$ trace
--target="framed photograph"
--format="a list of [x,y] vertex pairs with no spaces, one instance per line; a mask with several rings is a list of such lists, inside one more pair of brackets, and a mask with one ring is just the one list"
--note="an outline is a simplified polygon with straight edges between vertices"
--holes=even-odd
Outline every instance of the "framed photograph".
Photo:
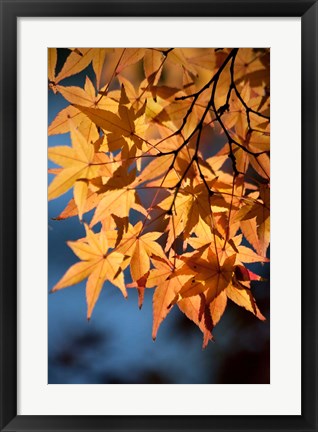
[[317,155],[317,2],[212,1],[207,2],[75,1],[34,3],[1,1],[1,309],[1,431],[188,430],[317,430],[317,300],[316,251]]

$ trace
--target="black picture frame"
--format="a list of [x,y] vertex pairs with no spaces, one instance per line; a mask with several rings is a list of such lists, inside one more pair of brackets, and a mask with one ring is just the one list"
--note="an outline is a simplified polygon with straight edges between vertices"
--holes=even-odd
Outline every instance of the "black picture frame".
[[[317,91],[318,69],[317,40],[318,6],[317,1],[309,0],[195,0],[144,1],[140,0],[84,1],[68,0],[61,2],[49,0],[36,1],[28,0],[0,0],[1,25],[1,78],[0,95],[1,131],[0,218],[1,336],[0,431],[7,431],[168,431],[244,431],[317,431],[317,390],[317,349],[318,345],[317,322],[317,202]],[[189,17],[207,16],[224,17],[301,17],[301,36],[302,62],[301,66],[302,118],[301,166],[302,172],[302,212],[301,241],[302,293],[302,353],[301,386],[302,414],[298,416],[69,416],[29,416],[17,415],[17,222],[17,84],[17,17],[50,17],[126,16],[131,17],[148,17],[152,16]],[[293,320],[291,316],[289,330],[293,332]]]

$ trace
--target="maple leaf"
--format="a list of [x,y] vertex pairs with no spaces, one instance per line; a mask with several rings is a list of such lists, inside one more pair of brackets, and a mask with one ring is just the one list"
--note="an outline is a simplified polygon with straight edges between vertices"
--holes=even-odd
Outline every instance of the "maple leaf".
[[253,49],[242,49],[238,51],[237,57],[235,63],[235,76],[238,78],[249,79],[250,81],[253,77],[253,73],[261,71],[265,71],[266,69],[264,65],[261,60],[262,55],[253,51]]
[[51,123],[48,128],[48,134],[51,135],[61,134],[69,132],[69,120],[71,119],[77,128],[85,119],[85,115],[78,110],[74,107],[70,105],[59,112],[58,112],[56,116]]
[[219,293],[213,300],[210,304],[209,307],[211,315],[213,326],[214,328],[216,325],[220,320],[225,311],[227,304],[227,292],[228,286],[227,288]]
[[215,236],[208,230],[203,231],[195,230],[195,232],[199,237],[192,237],[188,239],[188,243],[195,249],[199,249],[203,247],[209,247],[213,253],[217,254],[220,259],[228,258],[234,254],[236,255],[236,264],[245,263],[267,262],[270,260],[265,257],[261,255],[256,254],[252,249],[245,246],[241,244],[243,238],[242,234],[234,237],[228,241],[226,241],[218,236]]
[[181,257],[187,264],[180,268],[179,272],[192,275],[179,291],[177,297],[173,300],[178,303],[186,298],[192,298],[199,295],[202,303],[198,313],[198,320],[203,313],[211,317],[211,323],[206,324],[207,329],[212,331],[213,327],[218,323],[226,308],[228,298],[254,314],[261,320],[266,320],[258,308],[251,292],[250,285],[250,280],[261,280],[261,278],[242,266],[235,266],[235,255],[229,257],[224,260],[224,264],[220,266],[216,259],[216,256],[209,250],[203,254],[197,252],[191,257],[185,256]]
[[55,48],[49,48],[48,51],[48,78],[50,82],[54,82],[55,80],[55,72],[57,60],[57,49]]
[[100,87],[100,83],[102,75],[106,54],[110,52],[111,50],[112,49],[103,48],[99,48],[95,50],[95,53],[92,62],[93,69],[95,73],[96,79],[96,85],[99,90]]
[[164,173],[166,174],[171,168],[174,158],[173,153],[168,155],[164,155],[161,157],[156,157],[147,164],[144,168],[140,174],[136,179],[132,186],[140,185],[147,181],[155,179],[159,177]]
[[169,250],[176,238],[182,233],[186,240],[199,222],[201,218],[208,226],[212,217],[212,212],[216,210],[221,211],[227,210],[227,206],[224,200],[220,200],[216,197],[211,197],[207,191],[204,185],[200,184],[194,187],[187,186],[178,192],[177,196],[171,195],[158,204],[159,207],[166,211],[171,211],[171,215],[169,218],[169,223],[167,229],[168,233],[168,237],[166,246],[166,250]]
[[[255,171],[262,177],[269,181],[270,175],[270,162],[269,155],[265,152],[269,151],[269,136],[268,132],[255,131],[248,133],[246,128],[246,133],[243,137],[234,133],[230,135],[243,147],[239,147],[233,144],[233,154],[238,172],[243,173],[247,173],[249,167],[252,166]],[[209,161],[213,163],[216,160],[221,163],[226,161],[228,156],[230,153],[230,148],[228,144],[226,144],[217,155],[217,159],[212,158]],[[247,151],[244,150],[246,147]]]
[[147,216],[147,212],[141,204],[139,196],[136,190],[134,190],[131,184],[136,177],[135,170],[128,172],[125,166],[119,166],[113,173],[112,177],[108,179],[105,184],[101,184],[97,181],[92,181],[94,187],[95,185],[98,196],[98,202],[95,201],[96,205],[96,209],[90,224],[91,227],[97,223],[110,217],[110,215],[128,219],[131,208]]
[[[51,160],[65,169],[59,172],[50,184],[48,191],[48,196],[49,200],[56,198],[63,194],[75,184],[74,191],[74,198],[79,210],[79,215],[81,219],[84,210],[86,197],[88,192],[88,183],[87,181],[97,176],[101,171],[101,164],[105,174],[112,176],[112,168],[108,165],[109,159],[105,154],[95,155],[94,146],[86,140],[80,132],[71,124],[71,135],[72,147],[64,146],[50,147],[48,153]],[[81,180],[80,183],[76,181]]]
[[114,96],[114,92],[110,92],[107,96],[103,95],[102,97],[97,93],[89,77],[86,77],[85,81],[84,88],[73,86],[66,86],[57,85],[56,89],[66,100],[72,104],[76,104],[87,107],[91,107],[103,109],[107,109],[113,112],[117,112],[118,108],[118,102],[111,97]]
[[133,281],[137,281],[143,277],[150,269],[150,257],[155,256],[165,259],[167,258],[161,246],[155,241],[163,234],[159,232],[151,232],[141,235],[141,233],[143,226],[142,222],[138,222],[135,226],[130,225],[126,233],[124,233],[119,243],[116,247],[116,251],[121,253],[128,257],[128,261],[130,264],[130,270]]
[[144,55],[145,49],[141,48],[124,48],[120,54],[120,60],[118,65],[116,69],[116,73],[118,74],[122,72],[125,68],[134,64],[140,60]]
[[56,90],[69,102],[73,104],[80,104],[86,106],[90,106],[94,105],[96,99],[95,90],[90,79],[87,76],[86,79],[84,89],[80,87],[72,86],[67,86],[67,87],[59,85],[56,86]]
[[[114,92],[111,92],[106,96],[97,94],[93,85],[90,79],[86,77],[84,88],[73,86],[66,86],[57,85],[52,89],[56,92],[59,92],[66,100],[72,104],[79,104],[88,107],[98,108],[108,110],[117,114],[118,108],[118,102],[112,98]],[[96,132],[95,133],[94,140],[98,139],[97,129],[95,124],[90,120],[79,110],[72,105],[69,106],[60,111],[50,124],[48,129],[49,135],[59,134],[68,132],[70,123],[69,119],[73,120],[74,125],[80,128],[87,127],[93,128]]]
[[164,56],[162,52],[154,49],[147,49],[144,56],[143,65],[146,77],[150,83],[155,85],[159,81],[161,74],[161,67],[163,64]]
[[106,234],[103,231],[98,234],[96,234],[85,225],[86,233],[86,237],[80,241],[72,242],[68,242],[68,245],[73,251],[82,261],[73,265],[64,275],[58,283],[53,287],[52,292],[56,291],[69,286],[77,284],[87,278],[86,289],[87,311],[87,318],[90,319],[92,312],[97,301],[105,281],[108,280],[120,289],[124,296],[127,297],[127,294],[124,282],[124,276],[121,266],[125,257],[120,253],[111,251],[108,252],[108,243]]
[[[72,217],[77,216],[79,213],[78,208],[74,199],[74,198],[69,201],[67,205],[61,213],[55,218],[53,219],[57,220],[61,220]],[[84,207],[82,210],[83,214],[95,208],[101,198],[102,197],[95,192],[91,190],[89,190],[88,189]]]
[[188,298],[183,298],[178,302],[178,306],[181,311],[191,320],[199,327],[203,334],[203,342],[202,347],[205,349],[209,341],[213,339],[212,334],[212,328],[210,324],[207,329],[205,320],[200,319],[201,304],[202,304],[200,295],[196,295]]
[[95,225],[98,222],[112,215],[123,217],[128,217],[131,209],[134,209],[146,215],[147,215],[146,211],[140,204],[139,198],[137,193],[135,190],[126,188],[126,189],[109,190],[103,193],[100,201],[97,206],[92,220],[90,224],[91,227]]
[[192,278],[183,286],[179,293],[180,298],[189,297],[206,292],[206,303],[209,304],[230,284],[234,270],[235,260],[236,259],[235,254],[225,259],[223,264],[220,263],[218,256],[211,251],[211,249],[208,249],[202,253],[198,252],[185,254],[181,257],[185,264],[178,270],[178,274],[191,274]]
[[181,67],[185,69],[193,75],[196,76],[197,74],[197,70],[195,66],[188,62],[187,58],[186,57],[186,53],[187,51],[181,48],[174,48],[169,55],[168,62],[172,62],[173,63],[179,67]]
[[239,211],[235,217],[236,220],[240,221],[241,228],[244,235],[249,242],[261,256],[266,256],[266,252],[269,244],[270,224],[270,191],[268,186],[262,185],[260,188],[259,200],[252,205],[247,205]]
[[134,108],[137,111],[143,107],[146,101],[148,106],[148,102],[151,95],[147,87],[146,80],[141,81],[140,86],[136,89],[130,81],[123,76],[119,75],[118,79],[121,85],[121,93],[124,89],[127,99]]
[[138,117],[138,113],[135,113],[132,106],[130,109],[122,107],[121,111],[119,116],[110,111],[100,109],[88,108],[80,105],[74,104],[75,107],[89,117],[94,123],[105,131],[111,132],[114,134],[113,141],[120,139],[122,137],[131,139],[137,146],[141,147],[143,140],[142,135],[146,129],[143,121],[137,123]]
[[68,77],[72,75],[76,74],[80,72],[88,66],[92,60],[95,54],[94,48],[81,48],[79,49],[75,49],[70,53],[63,66],[61,70],[54,80],[55,84]]
[[190,275],[175,274],[175,270],[183,263],[180,259],[173,263],[168,260],[161,259],[157,257],[153,257],[152,259],[155,269],[150,270],[146,283],[146,287],[156,287],[153,297],[153,322],[152,337],[155,341],[158,330],[161,323],[167,316],[171,309],[171,303],[182,288],[185,282],[189,279]]
[[[232,90],[230,99],[229,100],[229,110],[222,115],[222,120],[228,129],[232,128],[234,125],[237,135],[245,136],[249,126],[248,119],[248,115],[250,116],[249,112],[247,116],[246,106],[253,110],[257,111],[261,103],[262,98],[258,95],[253,97],[251,94],[251,89],[250,85],[247,81],[242,88],[238,90],[241,98],[244,100],[245,106],[243,104],[240,98],[239,98],[234,90]],[[253,121],[250,127],[256,126],[257,122],[256,120],[256,125]]]
[[234,284],[230,284],[226,289],[226,294],[228,298],[238,305],[253,313],[256,317],[263,321],[267,319],[262,315],[257,306],[254,298],[250,289],[243,286],[239,286]]
[[198,71],[200,67],[209,71],[209,73],[213,73],[216,68],[217,70],[218,60],[218,55],[221,53],[215,53],[214,49],[197,48],[191,52],[191,50],[187,50],[189,51],[189,56],[187,56],[189,63],[194,64],[195,66],[199,66]]

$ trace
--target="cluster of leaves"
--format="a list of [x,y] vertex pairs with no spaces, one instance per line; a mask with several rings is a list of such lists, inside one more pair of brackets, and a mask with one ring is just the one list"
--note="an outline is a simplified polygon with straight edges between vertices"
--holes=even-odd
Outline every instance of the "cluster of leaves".
[[[212,330],[224,313],[228,299],[248,310],[261,320],[265,319],[256,305],[251,288],[251,281],[263,280],[245,265],[251,263],[268,262],[269,230],[270,129],[269,112],[269,49],[184,49],[178,48],[130,49],[72,49],[57,74],[58,49],[49,49],[49,89],[55,93],[60,93],[70,104],[56,115],[49,127],[49,135],[70,133],[71,146],[49,147],[49,157],[59,168],[49,169],[55,176],[49,186],[49,199],[56,199],[73,187],[74,197],[57,219],[78,216],[85,230],[85,237],[67,243],[81,261],[71,267],[54,287],[53,292],[86,279],[87,317],[90,318],[105,281],[110,281],[127,297],[127,288],[137,288],[141,307],[146,289],[153,288],[153,336],[154,340],[160,325],[175,304],[203,332],[203,347],[212,339]],[[87,77],[83,88],[60,85],[61,81],[88,68],[92,68],[95,75],[94,83]],[[88,212],[91,217],[84,222],[83,215]],[[130,274],[131,282],[124,281]]]

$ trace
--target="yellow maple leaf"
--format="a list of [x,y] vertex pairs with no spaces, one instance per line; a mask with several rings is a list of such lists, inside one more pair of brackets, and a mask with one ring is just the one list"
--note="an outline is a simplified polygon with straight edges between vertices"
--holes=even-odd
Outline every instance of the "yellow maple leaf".
[[182,288],[179,293],[180,298],[189,297],[206,292],[206,303],[209,304],[230,284],[234,270],[235,258],[235,254],[225,259],[223,264],[221,265],[217,256],[209,249],[205,255],[201,253],[187,254],[181,256],[185,263],[183,267],[178,272],[178,274],[192,274],[193,276]]
[[50,184],[48,190],[48,196],[49,200],[56,198],[63,194],[73,186],[78,179],[83,180],[74,190],[74,199],[80,210],[80,218],[83,212],[88,188],[87,181],[95,177],[100,173],[101,167],[103,167],[104,175],[112,176],[112,164],[108,164],[110,160],[107,155],[101,154],[95,156],[94,146],[84,138],[84,136],[71,124],[71,135],[72,147],[66,146],[58,146],[49,148],[48,153],[49,158],[55,163],[63,167],[63,168],[55,177]]
[[120,289],[124,296],[127,297],[127,294],[124,282],[124,276],[121,266],[123,262],[124,258],[122,254],[115,251],[108,252],[108,243],[106,234],[103,231],[98,234],[96,234],[85,225],[86,233],[86,238],[73,242],[68,242],[68,245],[81,260],[81,262],[75,264],[68,270],[57,284],[53,287],[52,292],[56,291],[69,286],[77,284],[87,278],[86,289],[87,311],[87,318],[90,319],[92,312],[97,301],[105,281],[108,280]]
[[150,256],[157,256],[166,259],[166,256],[160,244],[155,241],[163,234],[160,232],[151,232],[141,235],[143,225],[141,221],[134,226],[129,225],[128,231],[124,233],[120,242],[116,247],[117,251],[127,256],[130,263],[130,270],[133,281],[137,281],[149,271],[150,267]]
[[154,257],[152,261],[155,267],[154,269],[150,270],[149,274],[147,278],[146,287],[156,287],[153,297],[153,320],[152,337],[155,341],[159,327],[162,322],[166,317],[172,308],[171,305],[174,299],[181,289],[184,284],[191,276],[187,275],[175,274],[175,270],[182,264],[182,260],[177,260],[173,263],[166,259],[162,259]]

